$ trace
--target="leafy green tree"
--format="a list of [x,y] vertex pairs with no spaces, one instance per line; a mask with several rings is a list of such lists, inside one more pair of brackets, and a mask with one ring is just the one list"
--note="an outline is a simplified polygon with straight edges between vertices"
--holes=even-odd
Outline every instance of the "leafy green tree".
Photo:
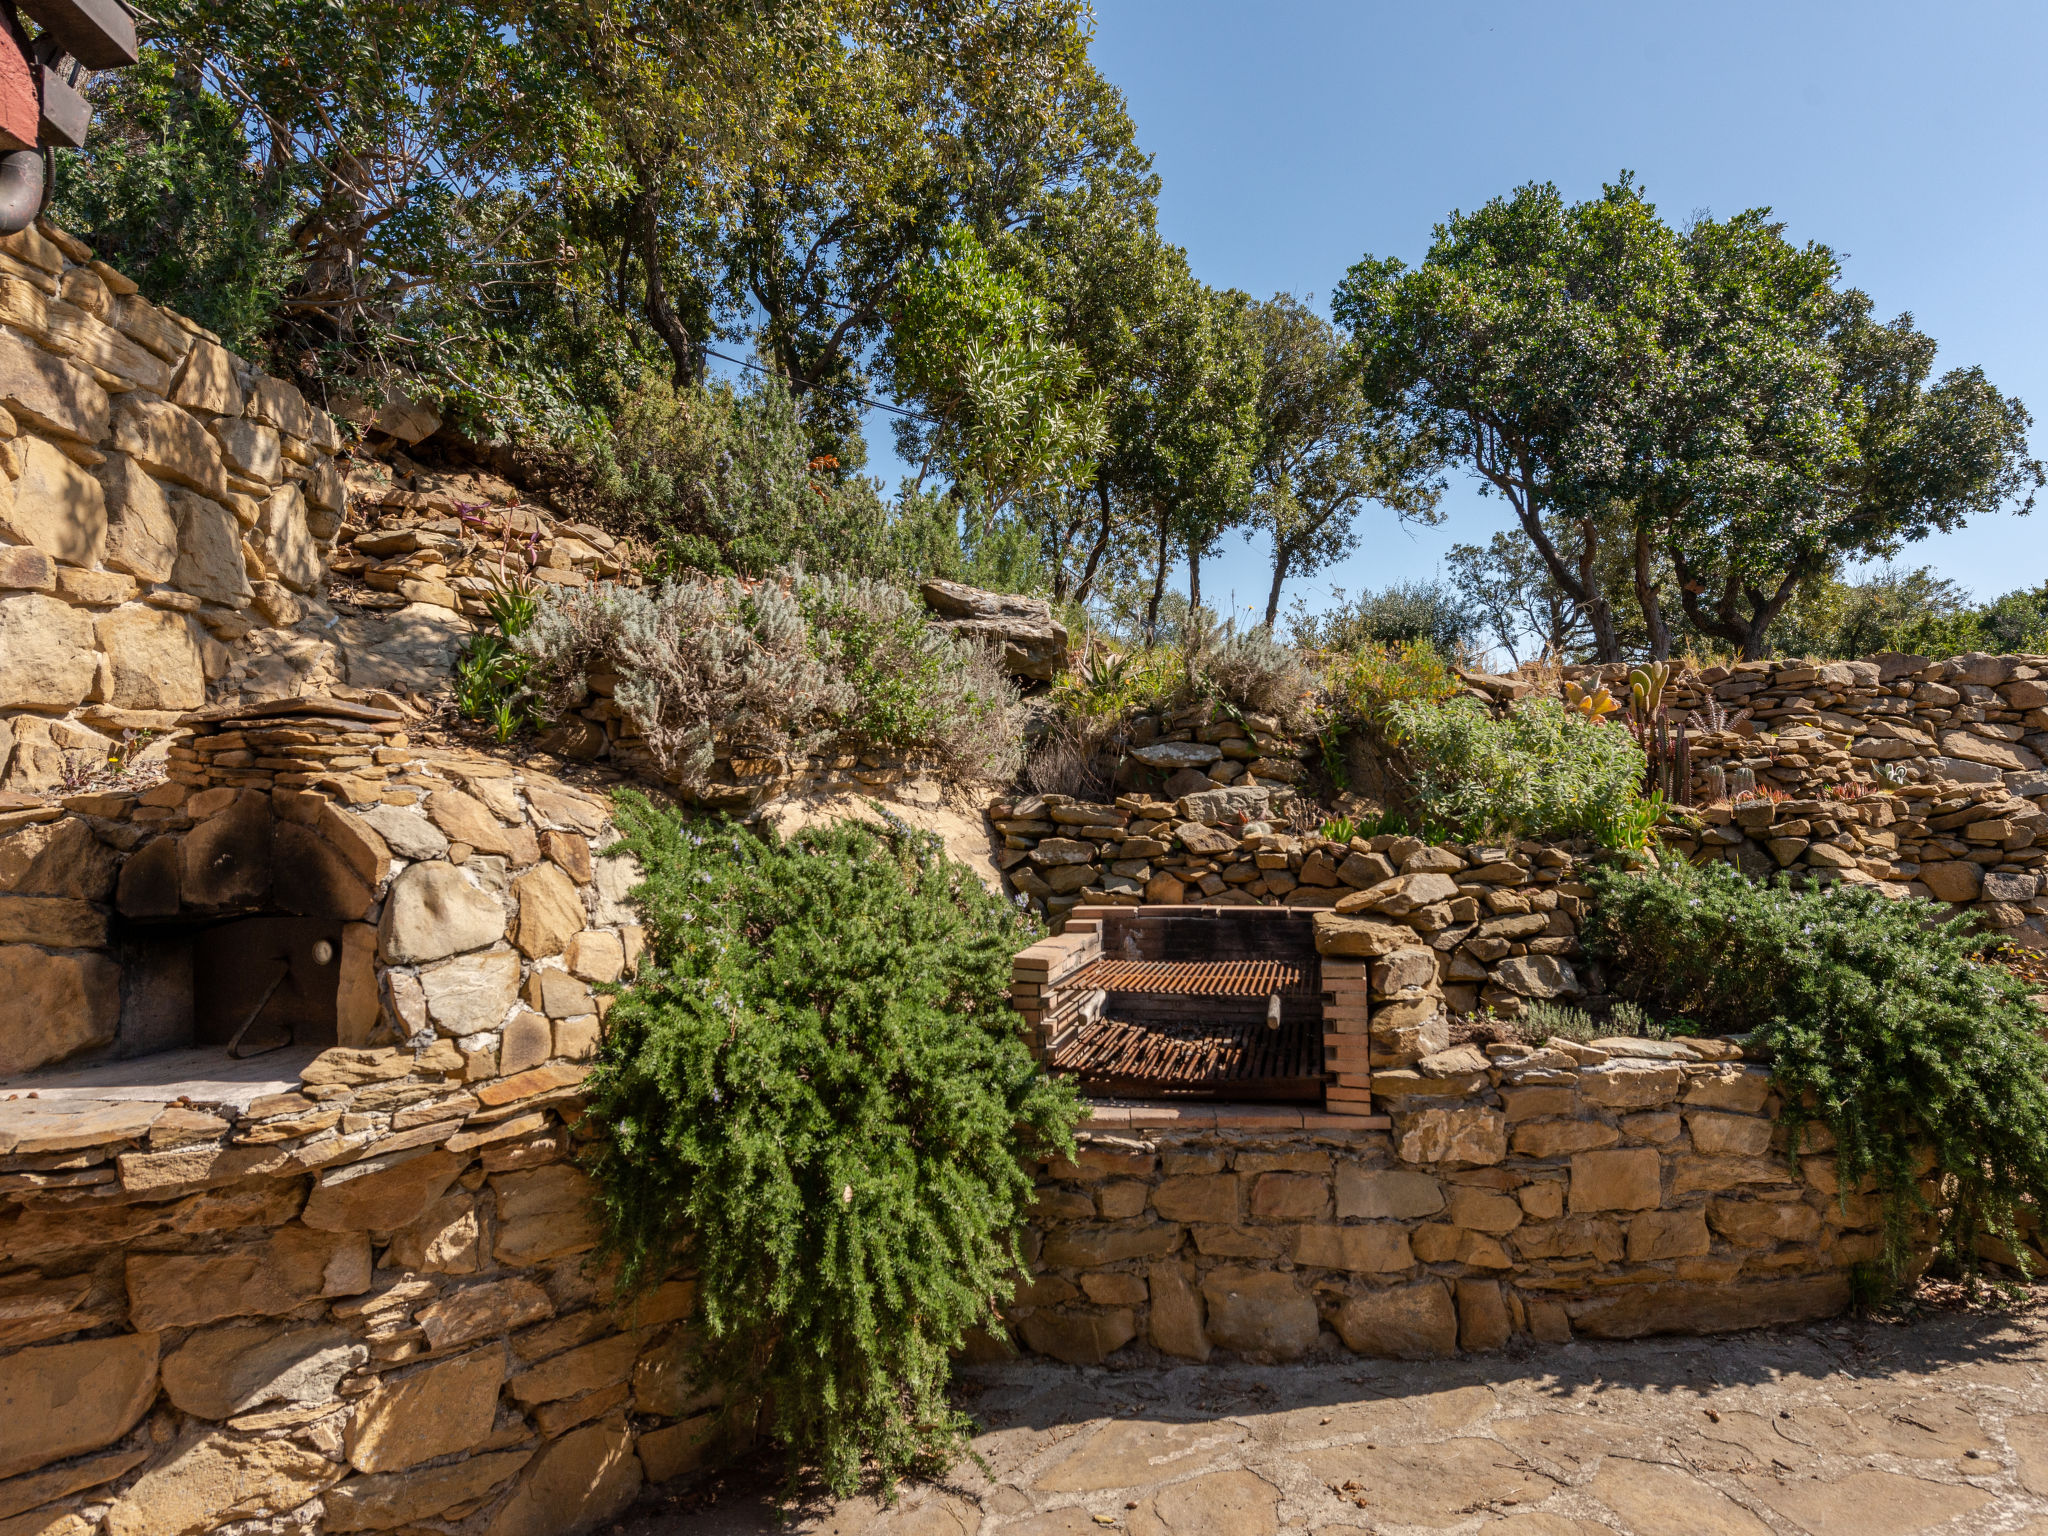
[[1552,578],[1540,556],[1527,540],[1496,532],[1486,546],[1455,545],[1447,558],[1451,583],[1469,609],[1478,614],[1515,665],[1520,665],[1523,649],[1534,640],[1540,656],[1564,659],[1585,647],[1592,636],[1582,609]]
[[90,153],[61,158],[51,216],[134,280],[150,295],[219,334],[231,350],[260,355],[278,304],[297,267],[289,230],[289,206],[255,161],[236,112],[202,87],[194,71],[178,69],[163,50],[150,47],[132,69],[98,75],[89,90],[96,111]]
[[[1826,247],[1792,248],[1763,210],[1687,231],[1687,258],[1712,319],[1692,348],[1695,359],[1727,370],[1721,386],[1728,397],[1695,437],[1741,446],[1718,462],[1665,422],[1665,496],[1655,499],[1688,619],[1700,631],[1737,647],[1746,658],[1767,653],[1771,625],[1802,584],[1832,574],[1845,563],[1894,558],[1913,542],[2005,507],[2024,514],[2048,476],[2026,450],[2030,415],[2017,399],[2000,395],[1978,367],[1957,368],[1930,383],[1937,344],[1902,315],[1886,325],[1873,322],[1868,295],[1835,287],[1840,263]],[[1814,428],[1786,429],[1786,378],[1801,376]],[[1729,362],[1747,343],[1765,360]],[[1788,352],[1799,356],[1796,369],[1780,362]]]
[[1852,582],[1828,575],[1802,584],[1777,618],[1770,633],[1771,645],[1782,654],[1836,659],[1861,657],[1890,649],[1908,649],[1900,643],[1909,631],[1920,631],[1930,626],[1962,628],[1972,617],[1968,594],[1924,565],[1913,569],[1886,567]]
[[915,264],[902,279],[889,346],[896,389],[935,417],[922,433],[923,462],[942,464],[957,486],[975,486],[983,527],[1022,496],[1074,479],[1103,438],[1100,402],[1078,351],[1058,338],[1051,306],[1027,291],[1016,273],[997,273],[972,230],[956,226],[936,259]]
[[1363,389],[1357,357],[1327,321],[1290,294],[1251,306],[1250,319],[1261,349],[1258,406],[1261,438],[1253,471],[1253,521],[1269,532],[1273,543],[1273,576],[1264,615],[1269,630],[1276,623],[1283,584],[1290,575],[1309,576],[1345,557],[1357,547],[1354,517],[1366,502],[1381,503],[1403,519],[1433,523],[1441,488],[1434,445],[1407,427],[1395,410],[1372,405]]
[[1613,521],[1613,492],[1604,480],[1632,422],[1656,408],[1665,367],[1659,351],[1664,318],[1683,286],[1676,240],[1627,177],[1589,202],[1569,206],[1553,184],[1532,184],[1440,225],[1422,265],[1410,272],[1399,260],[1367,258],[1352,267],[1337,291],[1332,312],[1354,334],[1374,398],[1397,404],[1415,427],[1437,439],[1508,503],[1554,584],[1583,611],[1601,661],[1622,659],[1613,605],[1600,579],[1603,545]]
[[1688,623],[1752,656],[1763,653],[1772,621],[1799,587],[1848,561],[1892,557],[1907,543],[2010,503],[2025,512],[2044,471],[2024,454],[2028,413],[1970,368],[1929,384],[1935,345],[1905,318],[1877,326],[1866,295],[1838,288],[1839,262],[1825,245],[1794,246],[1764,209],[1671,231],[1627,175],[1596,199],[1568,206],[1552,185],[1529,186],[1442,226],[1423,265],[1411,274],[1394,262],[1361,261],[1340,290],[1338,311],[1366,347],[1376,385],[1418,420],[1452,435],[1462,456],[1509,501],[1554,584],[1585,612],[1599,660],[1620,660],[1625,645],[1601,566],[1617,544],[1626,552],[1649,655],[1668,655],[1672,631],[1663,611],[1667,564]]
[[1291,628],[1296,645],[1322,651],[1354,651],[1366,645],[1389,648],[1410,647],[1425,642],[1438,654],[1452,658],[1469,649],[1484,620],[1458,588],[1434,581],[1393,584],[1383,590],[1366,592],[1348,603],[1341,588],[1334,592],[1335,606],[1313,616],[1298,607],[1291,616]]

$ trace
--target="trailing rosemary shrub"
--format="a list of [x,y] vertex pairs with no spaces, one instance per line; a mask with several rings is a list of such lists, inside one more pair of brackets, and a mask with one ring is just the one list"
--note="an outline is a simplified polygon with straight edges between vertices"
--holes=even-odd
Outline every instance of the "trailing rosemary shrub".
[[606,1130],[593,1164],[608,1241],[628,1288],[650,1284],[682,1265],[696,1268],[704,1365],[732,1405],[767,1403],[778,1439],[840,1495],[856,1487],[865,1459],[882,1478],[942,1465],[960,1446],[964,1421],[946,1402],[950,1355],[968,1330],[992,1322],[995,1299],[1022,1264],[1017,1235],[1033,1190],[1024,1154],[1070,1146],[1078,1106],[1070,1084],[1041,1075],[1003,999],[1014,951],[1034,936],[1030,921],[942,853],[937,839],[895,823],[885,832],[851,823],[807,831],[785,843],[721,821],[691,824],[627,791],[618,798],[624,846],[641,859],[650,962],[609,1013],[607,1040],[589,1083],[592,1113]]
[[1680,1014],[1704,1033],[1747,1033],[1773,1064],[1795,1149],[1804,1124],[1817,1119],[1835,1134],[1844,1197],[1868,1175],[1882,1196],[1888,1279],[1901,1276],[1911,1235],[1933,1208],[1919,1188],[1931,1154],[1940,1189],[1942,1251],[1966,1271],[1974,1267],[1976,1237],[1986,1231],[2012,1242],[2018,1204],[2048,1202],[2048,1044],[2041,1039],[2042,1018],[2015,977],[1975,960],[1993,941],[1932,902],[1887,899],[1871,889],[1752,884],[1730,866],[1717,864],[1641,874],[1598,874],[1595,918],[1582,935],[1590,950],[1607,964],[1614,989],[1662,1014]]
[[1536,837],[1580,833],[1604,836],[1639,804],[1644,755],[1627,731],[1588,720],[1553,700],[1527,698],[1497,718],[1474,699],[1396,700],[1387,709],[1389,733],[1412,773],[1411,792],[1424,819],[1468,838],[1513,835]]

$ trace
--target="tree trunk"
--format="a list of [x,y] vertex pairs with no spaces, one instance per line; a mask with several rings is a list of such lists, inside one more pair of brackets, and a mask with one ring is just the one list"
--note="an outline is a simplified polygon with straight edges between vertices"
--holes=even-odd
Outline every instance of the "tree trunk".
[[1648,634],[1650,661],[1663,661],[1669,658],[1670,638],[1668,627],[1663,618],[1652,565],[1651,537],[1647,528],[1639,527],[1634,532],[1634,581],[1636,593]]
[[659,220],[654,191],[642,172],[635,208],[636,231],[646,286],[647,318],[671,356],[673,383],[679,387],[700,381],[705,363],[702,350],[670,307],[661,260]]
[[1269,631],[1276,625],[1277,611],[1289,560],[1288,550],[1276,540],[1273,576],[1265,613],[1265,624]]
[[1146,624],[1147,647],[1156,645],[1158,641],[1158,621],[1168,567],[1170,514],[1163,509],[1159,516],[1157,553],[1154,582],[1147,609]]
[[1074,601],[1085,604],[1090,595],[1095,577],[1112,540],[1112,500],[1107,484],[1098,481],[1097,490],[1100,512],[1095,540],[1074,593]]
[[1195,540],[1191,539],[1189,544],[1188,559],[1190,582],[1189,606],[1191,612],[1201,606],[1200,575],[1200,553]]

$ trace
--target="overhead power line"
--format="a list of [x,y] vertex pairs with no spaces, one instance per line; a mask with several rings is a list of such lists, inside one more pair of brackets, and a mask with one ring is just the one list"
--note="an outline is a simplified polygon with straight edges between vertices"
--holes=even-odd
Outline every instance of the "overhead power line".
[[[917,421],[933,424],[940,424],[937,418],[867,397],[848,387],[825,384],[806,385],[808,389],[837,393],[849,397],[868,407]],[[785,375],[755,363],[718,352],[706,346],[699,349],[705,354],[763,375],[786,379]]]

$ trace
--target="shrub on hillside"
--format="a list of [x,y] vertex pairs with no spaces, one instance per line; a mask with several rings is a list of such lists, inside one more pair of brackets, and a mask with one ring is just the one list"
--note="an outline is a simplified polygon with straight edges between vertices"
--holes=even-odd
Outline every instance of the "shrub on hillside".
[[1652,874],[1599,875],[1595,914],[1582,935],[1620,993],[1708,1033],[1746,1032],[1773,1067],[1792,1127],[1819,1120],[1833,1133],[1843,1197],[1871,1178],[1883,1201],[1886,1267],[1893,1279],[1902,1274],[1913,1230],[1936,1208],[1922,1187],[1931,1154],[1944,1251],[1965,1269],[1974,1268],[1976,1239],[1985,1232],[2012,1241],[2020,1202],[2048,1203],[2048,1046],[2025,986],[1998,968],[1975,961],[1993,941],[1933,902],[1891,899],[1855,885],[1797,889],[1786,878],[1761,886],[1719,863]]
[[922,754],[956,777],[1009,777],[1021,754],[1021,725],[1015,690],[989,648],[935,631],[914,596],[882,581],[796,575],[754,584],[721,577],[680,577],[650,590],[603,585],[554,593],[514,646],[535,660],[548,697],[559,704],[579,696],[591,664],[600,659],[620,676],[615,700],[641,732],[662,768],[693,790],[708,780],[720,745],[745,750],[748,755],[790,757],[814,751],[829,742]]
[[1017,771],[1023,750],[1017,691],[992,646],[954,637],[932,627],[921,601],[898,586],[870,578],[828,576],[803,579],[798,588],[800,606],[811,628],[812,648],[851,694],[834,716],[836,733],[844,741],[926,754],[955,776],[1008,779]]
[[1388,732],[1405,760],[1412,797],[1423,819],[1459,837],[1590,835],[1607,841],[1636,812],[1645,771],[1644,755],[1627,731],[1588,720],[1553,700],[1525,699],[1499,718],[1474,699],[1406,700],[1387,709]]
[[513,645],[534,660],[551,698],[562,703],[580,696],[591,664],[601,659],[619,674],[615,700],[638,727],[662,768],[689,789],[706,782],[719,744],[737,745],[764,757],[809,753],[830,737],[823,717],[854,702],[852,691],[813,650],[800,606],[790,591],[768,582],[750,588],[730,578],[671,580],[651,591],[606,584],[554,593]]
[[945,1467],[964,1440],[965,1420],[946,1400],[950,1356],[968,1330],[996,1323],[994,1306],[1025,1266],[1018,1235],[1033,1194],[1028,1158],[1070,1148],[1078,1106],[1070,1084],[1044,1077],[1023,1044],[1005,1000],[1012,956],[1036,930],[925,834],[844,824],[781,842],[731,825],[689,824],[629,793],[619,798],[625,845],[641,859],[650,962],[610,1012],[599,1064],[587,1082],[593,1122],[606,1130],[593,1160],[608,1248],[628,1289],[654,1284],[680,1264],[696,1267],[704,1367],[733,1415],[767,1406],[777,1438],[839,1495],[852,1492],[866,1466],[882,1480]]

